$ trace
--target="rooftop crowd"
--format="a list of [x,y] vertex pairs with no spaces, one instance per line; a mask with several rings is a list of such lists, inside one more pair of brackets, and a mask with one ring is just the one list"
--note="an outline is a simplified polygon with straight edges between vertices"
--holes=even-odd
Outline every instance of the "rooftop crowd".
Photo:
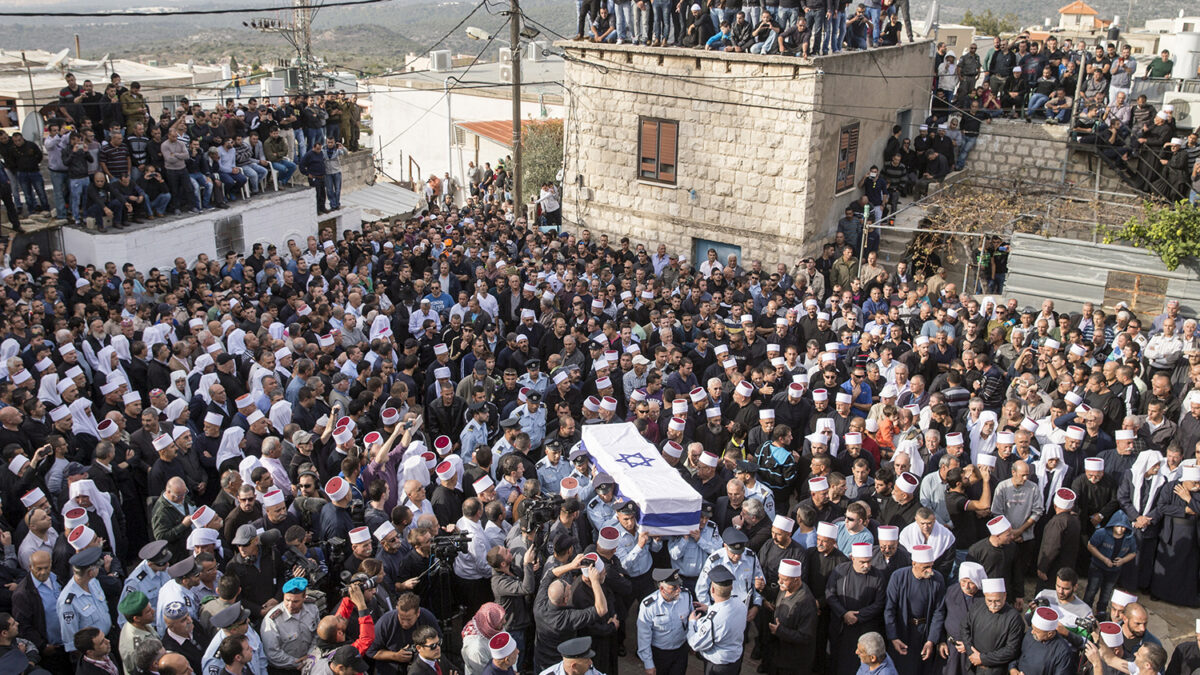
[[[358,149],[361,111],[355,97],[341,92],[259,99],[190,102],[185,99],[173,110],[163,108],[156,119],[139,81],[124,85],[120,75],[114,72],[107,82],[79,81],[69,72],[55,102],[43,109],[44,127],[42,138],[34,139],[0,131],[0,197],[10,226],[19,231],[21,219],[42,216],[83,227],[86,220],[101,231],[188,212],[197,213],[274,189],[288,189],[295,174],[305,177],[315,189],[319,213],[340,209],[342,156]],[[52,189],[48,195],[42,169],[48,169]]]
[[[511,214],[506,163],[473,172],[465,207],[431,208],[415,218],[239,252],[176,258],[171,269],[84,262],[33,243],[3,250],[4,309],[0,326],[0,672],[101,673],[512,675],[524,673],[681,675],[698,658],[709,675],[732,675],[746,666],[777,674],[1047,673],[1190,673],[1200,666],[1200,630],[1168,654],[1147,627],[1146,600],[1200,607],[1200,466],[1200,333],[1175,301],[1153,318],[1124,309],[1028,307],[1003,296],[1008,245],[994,236],[978,252],[984,294],[967,294],[938,269],[905,262],[886,268],[845,222],[817,257],[773,264],[682,252],[581,231],[543,232]],[[628,422],[703,499],[695,530],[663,538],[643,529],[641,508],[594,465],[580,439],[583,426]],[[547,185],[538,203],[548,221],[559,218],[557,195]]]

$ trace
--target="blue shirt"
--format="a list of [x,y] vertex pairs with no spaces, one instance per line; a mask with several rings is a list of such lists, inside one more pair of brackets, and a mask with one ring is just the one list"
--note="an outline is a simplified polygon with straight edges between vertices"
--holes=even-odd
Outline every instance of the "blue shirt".
[[873,670],[865,664],[860,663],[860,665],[856,675],[899,675],[890,656],[885,656],[884,660]]
[[[864,380],[860,386],[860,394],[851,402],[855,404],[862,404],[871,405],[873,401],[872,389],[868,383]],[[853,383],[850,379],[842,384],[841,389],[847,393],[852,393],[853,387]],[[851,406],[851,414],[863,418],[867,416],[866,412],[856,407]]]
[[57,611],[57,599],[61,591],[61,586],[54,577],[50,576],[45,582],[40,582],[35,579],[34,583],[42,603],[46,621],[47,641],[53,644],[63,644]]

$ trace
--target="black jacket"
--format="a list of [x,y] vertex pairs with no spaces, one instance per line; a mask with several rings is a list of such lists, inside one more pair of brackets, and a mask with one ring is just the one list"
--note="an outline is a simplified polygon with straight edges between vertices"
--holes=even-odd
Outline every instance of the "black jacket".
[[46,617],[39,593],[30,574],[26,574],[17,585],[12,597],[13,602],[12,615],[19,623],[19,636],[33,643],[42,652],[47,644],[46,623]]

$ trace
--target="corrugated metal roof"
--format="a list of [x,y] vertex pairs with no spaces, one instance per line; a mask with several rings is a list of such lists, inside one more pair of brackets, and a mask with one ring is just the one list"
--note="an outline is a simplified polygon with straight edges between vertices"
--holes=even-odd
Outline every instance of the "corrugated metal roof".
[[[489,139],[506,147],[512,147],[512,123],[510,119],[505,120],[483,121],[457,122],[456,126],[472,133]],[[545,120],[531,120],[527,119],[522,121],[522,128],[523,134],[530,124],[536,121],[547,121]]]
[[378,183],[346,194],[342,198],[342,206],[360,208],[366,218],[381,219],[409,214],[418,208],[422,201],[421,195],[399,186],[389,183]]

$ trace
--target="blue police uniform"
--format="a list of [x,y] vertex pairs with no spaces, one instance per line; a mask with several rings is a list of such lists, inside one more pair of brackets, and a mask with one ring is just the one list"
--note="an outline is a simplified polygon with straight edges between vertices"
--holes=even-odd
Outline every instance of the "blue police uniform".
[[98,628],[105,635],[110,632],[112,625],[105,596],[98,579],[89,580],[86,588],[81,587],[74,577],[64,587],[58,599],[56,609],[66,651],[75,651],[73,637],[81,629],[89,626]]
[[595,496],[588,502],[586,507],[587,515],[593,527],[597,532],[604,527],[613,524],[616,518],[615,506],[620,506],[620,503],[614,498],[613,502],[606,502],[599,496]]
[[[689,622],[688,635],[689,642],[706,662],[705,675],[736,675],[740,670],[743,653],[743,643],[747,620],[747,606],[735,596],[720,603],[710,604],[705,615]],[[714,575],[714,580],[729,579],[731,571],[718,567],[714,570],[724,576]]]
[[476,447],[487,445],[487,427],[485,423],[481,423],[471,418],[460,433],[461,455],[464,461],[471,461]]
[[[144,560],[134,568],[126,580],[119,599],[118,603],[133,592],[139,591],[146,595],[150,605],[157,608],[157,599],[161,588],[171,580],[165,569],[159,573],[150,568],[149,562]],[[118,626],[123,627],[126,622],[126,617],[118,612]]]
[[751,549],[744,549],[739,560],[735,563],[730,559],[728,549],[724,547],[712,554],[705,563],[696,583],[696,594],[699,601],[704,604],[711,604],[709,584],[709,576],[712,569],[718,566],[723,566],[734,576],[733,587],[733,598],[740,601],[747,609],[752,605],[762,605],[762,596],[754,587],[754,580],[758,577],[764,577],[756,554]]
[[656,591],[645,598],[640,605],[637,618],[638,656],[646,669],[655,668],[658,675],[682,675],[686,672],[688,652],[686,646],[688,619],[692,609],[692,596],[683,588],[675,600],[666,602],[660,591]]
[[544,397],[546,394],[547,384],[550,379],[539,372],[539,377],[535,382],[528,373],[522,375],[518,378],[517,382],[519,386],[524,387],[537,392]]
[[672,564],[685,579],[691,578],[693,584],[696,577],[698,577],[708,557],[723,547],[716,525],[710,519],[700,530],[700,536],[697,541],[688,536],[680,536],[672,538],[668,543],[668,550]]
[[543,441],[545,435],[546,417],[546,409],[540,405],[536,411],[531,413],[527,405],[520,405],[510,415],[510,419],[516,419],[521,430],[529,435],[531,450],[539,448]]
[[562,480],[572,472],[572,465],[562,456],[557,464],[552,464],[548,458],[544,457],[536,463],[538,479],[544,494],[557,494]]

